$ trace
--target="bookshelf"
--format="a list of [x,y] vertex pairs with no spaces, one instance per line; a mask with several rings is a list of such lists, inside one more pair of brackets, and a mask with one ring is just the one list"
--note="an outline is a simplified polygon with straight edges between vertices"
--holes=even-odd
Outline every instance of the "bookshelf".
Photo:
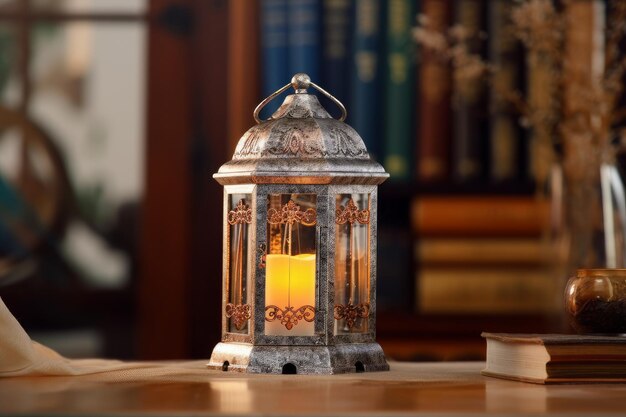
[[[532,168],[531,140],[508,108],[503,106],[485,85],[474,85],[479,97],[464,96],[460,103],[453,104],[456,87],[460,88],[450,68],[431,53],[418,47],[412,35],[418,13],[426,14],[433,26],[441,30],[458,23],[478,31],[497,32],[494,37],[472,43],[467,50],[501,64],[506,74],[499,82],[525,92],[527,71],[521,45],[513,41],[499,42],[507,30],[510,5],[503,1],[399,0],[297,0],[259,0],[258,22],[244,26],[245,33],[229,39],[230,54],[237,56],[236,39],[254,39],[255,32],[259,34],[258,51],[248,55],[255,58],[248,68],[259,68],[258,85],[250,87],[250,75],[231,73],[230,84],[249,83],[247,102],[261,99],[284,85],[295,71],[318,75],[317,82],[343,101],[348,111],[348,122],[360,133],[370,151],[392,175],[391,180],[380,186],[379,213],[378,339],[390,356],[402,359],[456,359],[482,357],[484,344],[479,336],[481,331],[558,332],[566,328],[555,309],[504,309],[486,304],[478,311],[422,312],[419,305],[420,273],[431,271],[415,253],[420,241],[429,239],[414,226],[412,207],[422,201],[449,197],[459,204],[457,209],[460,213],[470,208],[463,200],[482,199],[507,207],[507,202],[518,201],[533,211],[537,188]],[[536,229],[531,233],[510,232],[504,227],[494,232],[499,242],[507,239],[519,245],[519,239],[540,243],[542,236]],[[511,288],[500,288],[519,305],[537,289],[511,284]],[[506,272],[507,263],[465,266],[451,261],[456,269],[489,270],[496,280],[498,272]],[[235,1],[230,7],[231,21],[250,19],[250,15],[240,10]],[[469,243],[495,238],[474,232],[470,237],[460,234],[445,238],[464,239]],[[290,36],[294,19],[304,19],[308,25],[298,27],[298,36]],[[546,265],[513,265],[532,274]],[[232,122],[229,131],[231,149],[238,138],[231,133],[244,128],[242,122],[235,129]],[[230,89],[233,102],[244,102],[240,89]],[[475,285],[493,285],[477,276]],[[433,270],[438,273],[444,269],[438,264]],[[520,271],[516,280],[525,280]]]
[[[371,153],[392,173],[392,179],[379,188],[379,264],[387,275],[379,274],[378,339],[390,356],[402,359],[455,359],[480,357],[484,344],[479,337],[481,331],[552,331],[565,328],[557,315],[532,313],[424,313],[416,309],[417,271],[423,265],[414,255],[416,243],[424,237],[412,225],[412,205],[415,201],[446,197],[533,200],[537,188],[531,174],[527,134],[516,126],[505,151],[490,146],[491,122],[484,112],[478,116],[484,125],[470,128],[478,133],[465,139],[477,139],[483,166],[478,176],[466,177],[452,174],[455,133],[451,73],[431,58],[419,51],[411,37],[417,12],[438,11],[442,27],[461,18],[450,0],[164,0],[147,3],[147,12],[137,16],[99,15],[19,15],[19,22],[92,20],[100,22],[135,21],[147,28],[146,113],[145,190],[142,200],[136,279],[122,293],[57,291],[58,303],[74,309],[58,320],[80,319],[78,311],[112,329],[116,327],[97,315],[99,308],[110,309],[117,325],[128,322],[127,333],[137,333],[137,348],[111,349],[112,356],[122,349],[127,357],[136,352],[141,359],[206,358],[219,338],[220,308],[214,294],[220,294],[221,224],[223,191],[209,176],[231,157],[239,137],[254,124],[251,111],[264,97],[288,82],[293,72],[319,73],[316,82],[344,101],[349,113],[348,122],[360,133]],[[19,287],[3,290],[3,300],[14,300],[16,315],[28,322],[31,304],[43,304],[50,290]],[[501,6],[504,0],[477,1],[463,0],[465,9],[480,8],[482,27],[490,28],[499,22],[494,5]],[[444,169],[424,178],[419,169],[425,136],[431,139],[426,152],[445,157]],[[299,28],[299,37],[289,37],[290,13],[309,22]],[[501,125],[512,125],[510,113],[500,112]],[[520,84],[525,84],[525,67],[518,65]],[[3,18],[7,23],[17,16],[7,11]],[[479,53],[490,54],[488,41]],[[301,53],[288,59],[290,48]],[[277,56],[282,66],[267,60]],[[401,31],[391,40],[389,30]],[[397,140],[389,150],[390,137]],[[383,279],[394,285],[385,287]],[[423,77],[424,68],[431,78]],[[494,161],[499,162],[496,176]]]

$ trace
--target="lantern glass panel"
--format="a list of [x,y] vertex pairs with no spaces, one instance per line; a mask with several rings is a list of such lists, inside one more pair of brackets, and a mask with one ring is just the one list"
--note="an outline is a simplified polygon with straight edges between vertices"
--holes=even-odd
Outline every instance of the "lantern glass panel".
[[265,334],[280,336],[314,336],[314,320],[316,309],[316,233],[317,211],[315,194],[270,194],[268,198],[266,275],[265,288]]
[[252,211],[250,207],[251,194],[228,194],[228,212],[227,216],[228,228],[228,246],[229,250],[228,257],[228,300],[226,308],[226,313],[228,320],[228,332],[248,334],[248,325],[251,309],[248,299],[248,241],[252,218]]
[[335,323],[334,334],[360,333],[368,331],[368,321],[370,304],[370,198],[369,194],[340,194],[336,196],[335,239],[335,304],[334,311]]

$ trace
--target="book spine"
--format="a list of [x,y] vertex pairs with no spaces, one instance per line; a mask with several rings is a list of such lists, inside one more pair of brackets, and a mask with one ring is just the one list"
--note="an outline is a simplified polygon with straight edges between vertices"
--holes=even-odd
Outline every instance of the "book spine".
[[514,4],[504,1],[491,1],[489,5],[489,59],[495,70],[492,79],[493,86],[490,90],[489,99],[491,117],[489,129],[490,175],[491,180],[500,181],[513,180],[521,176],[521,161],[522,132],[517,120],[517,116],[510,103],[507,103],[504,94],[520,90],[522,86],[523,51],[519,42],[515,39],[512,29],[512,24],[510,16]]
[[461,266],[487,266],[514,266],[547,265],[550,260],[547,245],[540,237],[519,237],[507,236],[498,238],[477,236],[478,237],[458,237],[429,237],[419,238],[415,245],[415,254],[417,262],[423,266],[450,266],[454,265]]
[[414,19],[412,0],[388,0],[387,30],[387,53],[386,58],[387,72],[385,88],[386,113],[385,118],[384,166],[394,180],[408,180],[411,174],[412,132],[413,61],[414,63],[413,43],[411,37],[411,29]]
[[411,220],[413,229],[418,236],[540,236],[548,223],[549,215],[549,203],[530,197],[423,197],[413,201],[411,209]]
[[[603,0],[569,1],[566,6],[567,27],[566,34],[566,57],[568,61],[564,69],[572,77],[577,77],[573,80],[584,84],[593,85],[599,83],[604,70],[605,62],[604,48],[605,44],[604,34],[605,20],[605,5]],[[576,101],[567,96],[566,104],[570,105]],[[566,91],[566,93],[575,96],[577,91]]]
[[352,125],[362,138],[371,156],[377,159],[380,154],[380,142],[378,138],[378,121],[380,117],[380,100],[378,95],[380,76],[379,48],[380,44],[380,9],[381,5],[380,0],[356,0],[354,14],[355,18],[353,44],[352,82],[351,103],[350,109],[352,113],[351,120]]
[[[420,56],[418,98],[419,96],[419,109],[418,113],[419,127],[417,142],[417,175],[419,180],[425,182],[445,179],[449,175],[451,138],[451,98],[452,76],[449,66],[432,51],[422,50]],[[422,13],[428,20],[430,25],[433,29],[443,33],[447,30],[451,23],[452,15],[452,9],[450,0],[422,0]]]
[[[262,84],[261,86],[263,98],[268,96],[289,82],[291,77],[289,73],[288,60],[288,49],[287,0],[261,0],[261,16],[260,21],[261,41],[262,63]],[[261,113],[261,117],[265,118],[272,114],[279,106],[278,100],[274,100],[267,105]]]
[[[565,76],[572,81],[565,83],[564,111],[565,117],[579,117],[580,107],[581,87],[590,91],[599,87],[604,71],[605,61],[605,46],[604,33],[605,17],[604,2],[600,0],[589,0],[568,2],[565,9],[566,16],[565,49],[567,65],[563,67]],[[592,120],[592,116],[588,115],[583,123],[594,126],[600,122]],[[579,131],[584,129],[570,129],[569,135],[581,134],[586,135],[586,131]],[[577,141],[564,140],[564,145],[573,144]]]
[[559,295],[561,290],[558,281],[551,277],[547,268],[534,267],[526,268],[512,268],[508,267],[492,268],[433,268],[421,268],[417,273],[416,304],[418,312],[422,314],[511,314],[544,313],[560,310]]
[[[605,46],[605,72],[613,70],[619,65],[624,56],[626,56],[626,37],[622,36],[620,40],[616,42],[614,51],[609,51],[610,47]],[[605,8],[605,14],[604,19],[607,31],[612,30],[623,23],[611,16],[618,15],[621,5],[617,2],[608,2]],[[626,72],[621,76],[621,89],[619,90],[615,105],[615,108],[620,109],[626,108]],[[616,117],[611,122],[611,128],[615,131],[619,131],[626,127],[626,121],[624,117]],[[626,150],[622,149],[617,152],[619,166],[624,166],[626,154]],[[604,42],[609,43],[608,39]]]
[[290,75],[301,72],[307,73],[313,82],[319,82],[320,76],[320,6],[319,0],[289,0],[288,5],[288,50],[289,64],[288,66]]
[[[453,178],[463,181],[478,179],[484,175],[486,162],[486,132],[483,127],[486,123],[486,91],[484,81],[481,77],[463,77],[463,68],[456,70],[460,75],[454,77],[453,87],[454,92],[453,133]],[[479,34],[484,23],[483,2],[479,0],[459,0],[456,4],[456,22],[466,30],[470,38],[464,41],[469,53],[481,55],[482,49],[482,43]]]
[[[526,55],[526,77],[527,93],[529,108],[536,114],[550,114],[550,108],[555,105],[553,95],[554,89],[552,86],[554,81],[552,76],[557,70],[557,64],[553,60],[546,56],[540,57],[531,53]],[[527,171],[530,177],[539,184],[544,184],[549,175],[550,169],[550,160],[549,156],[552,150],[552,132],[542,126],[537,126],[529,131],[527,140],[528,164]]]
[[[351,44],[350,40],[351,30],[351,4],[350,0],[323,0],[323,12],[322,16],[323,24],[323,43],[322,76],[324,88],[345,105],[348,105],[349,85],[349,57]],[[331,107],[325,107],[331,110]]]

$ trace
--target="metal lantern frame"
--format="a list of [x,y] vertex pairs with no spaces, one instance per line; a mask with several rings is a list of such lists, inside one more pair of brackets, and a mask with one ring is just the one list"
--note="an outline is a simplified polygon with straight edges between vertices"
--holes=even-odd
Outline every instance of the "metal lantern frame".
[[[389,176],[381,166],[371,159],[362,140],[354,130],[343,122],[347,113],[342,104],[303,74],[296,74],[291,82],[263,101],[253,113],[258,124],[243,135],[231,161],[222,166],[214,178],[224,186],[224,204],[222,320],[222,342],[215,347],[208,368],[254,373],[281,373],[328,374],[363,371],[381,371],[389,369],[380,346],[375,342],[376,316],[377,186]],[[266,260],[270,219],[268,204],[270,195],[315,195],[315,303],[313,315],[303,310],[298,319],[313,322],[314,336],[266,335],[266,323],[277,317],[268,315],[266,303]],[[369,228],[369,299],[366,305],[335,304],[335,224],[366,222]],[[231,303],[231,237],[229,227],[235,224],[246,225],[246,288],[238,290],[247,294],[247,303]],[[290,87],[296,90],[267,121],[261,121],[258,116],[262,106]],[[322,107],[315,96],[307,93],[308,87],[314,87],[338,105],[343,114],[339,120],[333,119]],[[367,321],[366,331],[335,335],[335,318],[347,319],[350,327],[358,317]],[[357,208],[351,198],[341,212],[337,206],[336,195],[368,195],[368,208]],[[232,194],[250,195],[249,203],[241,201],[233,208]],[[233,320],[238,326],[247,327],[246,334],[231,331]]]

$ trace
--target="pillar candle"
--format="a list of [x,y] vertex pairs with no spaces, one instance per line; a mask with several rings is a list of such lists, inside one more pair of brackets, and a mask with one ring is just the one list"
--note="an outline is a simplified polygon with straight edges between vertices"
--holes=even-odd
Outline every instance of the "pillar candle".
[[[294,311],[303,306],[308,305],[315,307],[315,271],[316,263],[315,254],[303,254],[292,256],[281,254],[268,254],[266,258],[266,271],[265,306],[274,305],[284,310],[288,307],[293,307]],[[271,322],[265,321],[265,334],[270,335],[303,336],[314,336],[314,323],[301,320],[289,331],[278,319]]]

